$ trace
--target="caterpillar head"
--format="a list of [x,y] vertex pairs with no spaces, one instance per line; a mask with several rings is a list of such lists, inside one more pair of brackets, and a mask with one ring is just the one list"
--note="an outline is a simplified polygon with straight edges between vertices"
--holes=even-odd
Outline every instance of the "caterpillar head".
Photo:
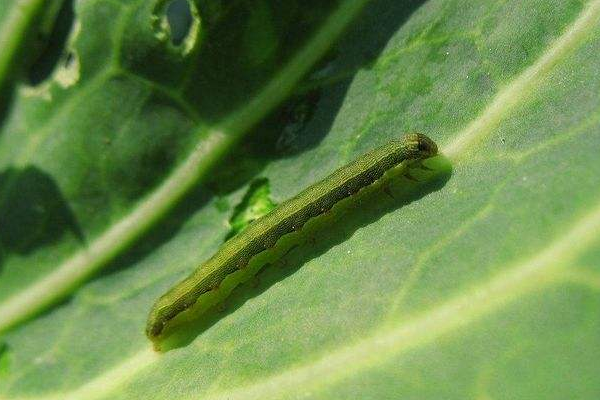
[[437,146],[434,141],[425,135],[420,133],[408,133],[404,138],[406,146],[410,149],[409,151],[415,158],[424,159],[435,156],[438,152]]

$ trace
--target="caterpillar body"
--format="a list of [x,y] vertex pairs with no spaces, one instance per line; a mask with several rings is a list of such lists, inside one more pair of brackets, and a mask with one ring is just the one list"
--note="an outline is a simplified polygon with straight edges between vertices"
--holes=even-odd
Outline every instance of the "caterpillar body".
[[394,140],[385,145],[370,151],[348,164],[340,168],[324,179],[310,186],[294,197],[282,203],[266,215],[254,221],[243,231],[225,242],[213,256],[197,268],[193,273],[173,287],[157,300],[150,311],[146,327],[146,333],[149,339],[156,343],[159,339],[168,322],[187,309],[193,306],[202,295],[218,287],[227,276],[245,267],[254,256],[274,246],[281,237],[299,229],[308,221],[326,212],[343,199],[370,185],[380,178],[389,170],[406,161],[426,159],[437,154],[437,146],[432,140],[423,134],[411,133],[398,140]]

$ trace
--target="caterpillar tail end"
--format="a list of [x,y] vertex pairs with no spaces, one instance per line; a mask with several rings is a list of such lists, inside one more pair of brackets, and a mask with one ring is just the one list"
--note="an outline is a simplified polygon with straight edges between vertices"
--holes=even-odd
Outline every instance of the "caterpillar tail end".
[[147,338],[152,342],[153,346],[156,351],[160,351],[160,347],[161,335],[164,329],[164,323],[162,319],[157,317],[153,309],[148,318],[145,331]]

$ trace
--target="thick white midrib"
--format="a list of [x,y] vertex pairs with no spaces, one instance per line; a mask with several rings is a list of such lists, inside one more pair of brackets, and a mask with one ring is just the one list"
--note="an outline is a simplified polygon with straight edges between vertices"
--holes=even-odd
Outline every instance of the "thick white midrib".
[[87,248],[76,253],[42,279],[0,303],[0,333],[33,315],[68,294],[83,281],[100,269],[121,252],[126,249],[158,220],[171,210],[176,202],[222,157],[229,147],[287,96],[297,82],[324,54],[369,0],[346,0],[332,13],[323,26],[280,73],[256,96],[242,109],[220,126],[208,131],[187,159],[165,180],[163,184],[135,207],[132,212],[89,244]]

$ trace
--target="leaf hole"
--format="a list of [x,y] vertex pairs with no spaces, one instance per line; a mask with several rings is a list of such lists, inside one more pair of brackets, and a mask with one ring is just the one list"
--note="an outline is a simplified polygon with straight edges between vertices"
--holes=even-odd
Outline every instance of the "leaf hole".
[[229,239],[245,229],[250,223],[266,214],[277,206],[271,199],[270,194],[270,185],[267,179],[263,178],[254,181],[248,189],[241,202],[235,208],[232,216],[230,220],[231,230],[225,239]]
[[60,64],[64,57],[65,49],[67,45],[69,34],[73,28],[74,18],[73,0],[68,0],[63,2],[59,10],[53,12],[50,10],[47,15],[40,24],[38,36],[34,45],[39,47],[38,57],[34,59],[27,72],[27,80],[31,85],[35,86],[48,79],[53,72]]
[[169,40],[170,44],[186,55],[196,48],[200,32],[200,18],[195,4],[190,0],[172,0],[167,2],[161,1],[158,7],[159,12],[154,17],[154,21],[156,36],[159,40],[164,41]]
[[54,80],[58,83],[64,88],[70,87],[75,84],[79,80],[80,74],[80,67],[79,58],[77,54],[74,50],[70,50],[66,52],[54,75]]
[[172,0],[167,6],[166,12],[167,20],[171,33],[171,42],[176,46],[181,45],[183,41],[189,33],[193,20],[192,14],[189,2],[186,0]]

